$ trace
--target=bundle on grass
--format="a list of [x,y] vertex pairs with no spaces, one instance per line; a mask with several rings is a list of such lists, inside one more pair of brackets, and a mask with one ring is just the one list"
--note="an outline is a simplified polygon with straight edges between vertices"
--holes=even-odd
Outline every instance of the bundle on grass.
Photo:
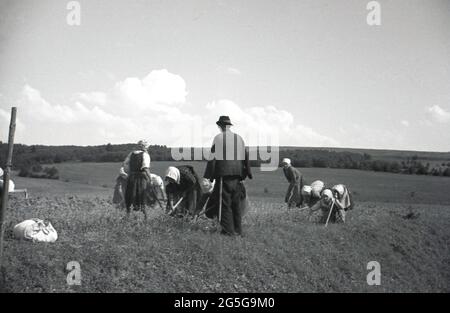
[[13,231],[14,236],[19,239],[31,240],[33,242],[55,242],[58,237],[57,233],[50,222],[35,218],[26,220],[14,226]]
[[[15,188],[15,186],[14,182],[10,179],[9,181],[8,192],[14,192]],[[4,182],[3,179],[0,179],[0,193],[3,189]]]

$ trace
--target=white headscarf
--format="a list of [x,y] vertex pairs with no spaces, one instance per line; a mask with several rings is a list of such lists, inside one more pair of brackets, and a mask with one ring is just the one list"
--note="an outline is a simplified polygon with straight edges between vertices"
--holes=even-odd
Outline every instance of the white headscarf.
[[164,184],[162,178],[158,175],[151,173],[150,174],[151,184],[158,187],[164,187]]
[[325,189],[322,193],[322,197],[325,198],[333,199],[333,194],[331,190],[329,189]]
[[306,185],[304,186],[303,187],[301,191],[301,194],[305,196],[310,196],[311,194],[312,189],[311,186]]
[[213,190],[215,183],[215,181],[211,182],[209,179],[203,178],[201,182],[201,186],[203,191],[206,193],[211,193]]
[[338,192],[341,197],[343,196],[345,191],[345,187],[341,184],[340,184],[333,186],[332,190],[334,190]]
[[165,177],[169,177],[176,181],[177,184],[181,183],[180,182],[180,172],[178,168],[170,166],[167,170],[165,176]]
[[312,183],[311,182],[311,187],[312,191],[311,192],[312,196],[317,197],[315,198],[320,198],[321,193],[323,189],[325,186],[324,182],[319,180],[317,180]]
[[336,201],[340,208],[345,209],[349,208],[352,205],[349,192],[346,186],[342,184],[340,184],[333,187],[333,191],[336,191],[339,195],[336,200]]
[[139,150],[146,151],[147,151],[149,146],[148,142],[144,140],[139,140],[141,141],[138,141],[137,145]]
[[285,158],[282,160],[282,164],[291,165],[291,160],[289,158]]

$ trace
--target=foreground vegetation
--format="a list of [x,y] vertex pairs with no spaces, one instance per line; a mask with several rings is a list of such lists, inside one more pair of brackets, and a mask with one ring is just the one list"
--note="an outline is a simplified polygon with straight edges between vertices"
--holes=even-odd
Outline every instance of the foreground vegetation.
[[[69,197],[39,197],[26,200],[14,200],[8,215],[5,252],[3,292],[257,292],[450,292],[450,246],[450,213],[447,207],[423,205],[416,206],[361,203],[348,216],[348,224],[325,227],[308,220],[307,214],[294,210],[289,212],[280,208],[281,203],[269,198],[252,200],[251,209],[244,219],[245,236],[241,238],[230,238],[219,235],[209,220],[202,220],[195,224],[167,216],[159,209],[154,209],[145,223],[141,215],[136,214],[129,220],[123,220],[124,213],[114,208],[108,199],[73,196]],[[35,244],[14,239],[11,231],[14,224],[31,217],[49,218],[58,232],[59,238],[55,244]],[[68,286],[66,264],[72,260],[81,263],[82,286]],[[382,278],[380,286],[368,286],[366,282],[368,261],[378,261],[381,265]]]

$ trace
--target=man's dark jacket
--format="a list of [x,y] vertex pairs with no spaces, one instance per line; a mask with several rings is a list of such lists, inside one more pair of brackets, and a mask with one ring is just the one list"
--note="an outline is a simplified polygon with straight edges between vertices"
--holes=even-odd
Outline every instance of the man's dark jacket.
[[217,135],[214,139],[211,151],[210,161],[208,161],[204,176],[206,178],[211,180],[226,176],[238,176],[243,180],[247,178],[247,177],[252,178],[251,168],[249,162],[249,153],[241,136],[232,132],[228,128],[226,131]]

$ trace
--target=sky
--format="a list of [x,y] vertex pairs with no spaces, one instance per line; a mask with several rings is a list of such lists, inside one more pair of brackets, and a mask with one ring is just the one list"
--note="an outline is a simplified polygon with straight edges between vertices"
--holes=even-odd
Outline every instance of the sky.
[[80,0],[80,25],[69,25],[66,18],[75,11],[66,0],[0,0],[0,140],[7,142],[10,106],[18,106],[16,142],[27,144],[66,145],[87,145],[127,143],[145,139],[151,143],[172,146],[209,146],[218,130],[215,124],[220,115],[229,115],[234,125],[232,129],[242,135],[249,145],[275,145],[437,151],[450,151],[450,0],[379,0],[380,25],[368,25],[367,18],[373,11],[364,0],[329,1],[271,0],[127,0]]

